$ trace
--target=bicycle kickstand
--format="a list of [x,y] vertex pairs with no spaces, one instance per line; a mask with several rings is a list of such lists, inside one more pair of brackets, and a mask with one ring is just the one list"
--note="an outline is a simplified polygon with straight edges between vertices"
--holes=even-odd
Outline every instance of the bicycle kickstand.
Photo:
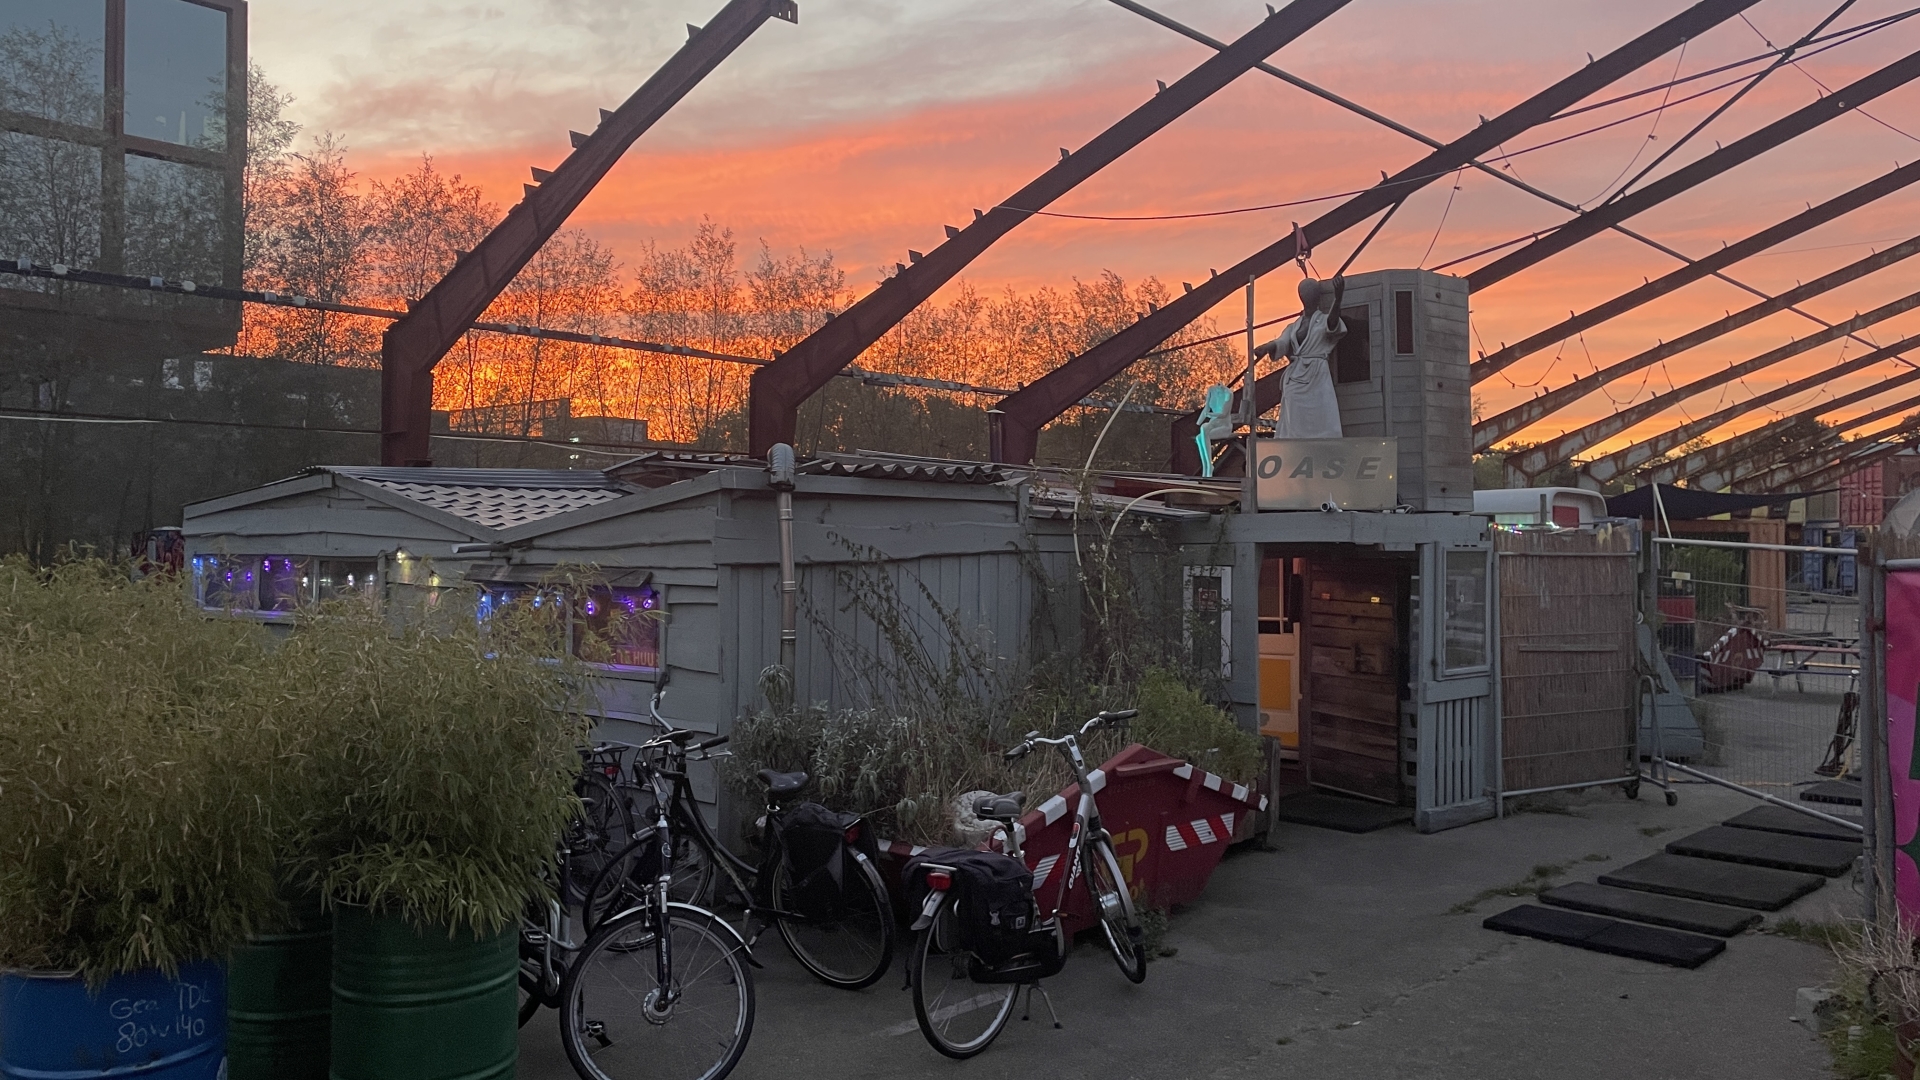
[[1023,1022],[1030,1019],[1032,995],[1037,991],[1041,996],[1056,1029],[1064,1028],[1046,990],[1037,981],[1029,984],[1025,1007],[1022,1018]]

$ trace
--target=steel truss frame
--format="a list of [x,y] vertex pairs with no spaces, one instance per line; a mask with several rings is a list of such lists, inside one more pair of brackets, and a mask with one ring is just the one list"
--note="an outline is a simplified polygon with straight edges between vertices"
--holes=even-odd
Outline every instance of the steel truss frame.
[[524,198],[403,317],[389,326],[383,336],[381,453],[383,465],[430,465],[432,370],[612,168],[631,145],[770,18],[798,22],[798,8],[791,0],[731,0],[703,28],[690,28],[690,40],[616,110],[602,111],[600,124],[592,134],[570,133],[574,150],[552,171],[535,169]]
[[[1704,0],[1446,145],[1305,226],[1300,233],[1310,245],[1318,245],[1398,203],[1432,181],[1459,168],[1672,49],[1752,5],[1753,0]],[[1295,237],[1290,234],[1058,367],[1000,403],[989,415],[994,461],[1024,463],[1032,461],[1041,428],[1244,285],[1295,258]],[[1259,383],[1255,383],[1255,404],[1261,404]]]
[[1018,191],[959,230],[948,225],[947,240],[924,255],[910,252],[910,264],[896,264],[896,273],[862,299],[753,374],[750,385],[748,453],[762,456],[774,443],[794,441],[799,406],[1003,236],[1204,101],[1256,64],[1295,40],[1346,5],[1350,0],[1296,0],[1223,49],[1073,152],[1063,149],[1061,160]]

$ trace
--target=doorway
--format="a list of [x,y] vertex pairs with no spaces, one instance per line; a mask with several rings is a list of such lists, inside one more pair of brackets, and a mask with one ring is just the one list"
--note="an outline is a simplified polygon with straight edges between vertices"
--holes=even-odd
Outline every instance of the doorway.
[[1316,556],[1306,559],[1300,648],[1304,658],[1299,711],[1307,778],[1313,785],[1392,804],[1405,803],[1406,784],[1403,778],[1402,702],[1406,697],[1407,610],[1411,567],[1404,562]]

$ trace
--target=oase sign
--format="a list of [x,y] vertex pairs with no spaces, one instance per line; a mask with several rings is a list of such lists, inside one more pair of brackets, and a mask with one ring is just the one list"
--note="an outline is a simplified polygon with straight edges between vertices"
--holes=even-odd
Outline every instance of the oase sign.
[[1388,510],[1398,505],[1397,476],[1397,439],[1327,439],[1305,440],[1260,439],[1255,441],[1255,501],[1257,510],[1321,510],[1332,504],[1343,510]]

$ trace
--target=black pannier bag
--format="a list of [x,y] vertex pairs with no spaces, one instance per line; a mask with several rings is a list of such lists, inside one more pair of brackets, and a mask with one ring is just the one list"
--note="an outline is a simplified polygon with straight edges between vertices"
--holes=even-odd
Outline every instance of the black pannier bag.
[[802,802],[788,810],[781,820],[781,832],[791,874],[792,886],[786,901],[795,913],[810,919],[830,919],[840,914],[843,890],[853,884],[850,879],[859,873],[846,840],[847,829],[861,822],[863,834],[867,830],[858,815],[833,811],[818,803]]
[[928,863],[952,867],[960,945],[989,966],[1001,965],[1031,947],[1028,935],[1036,922],[1032,894],[1032,872],[1018,859],[996,852],[947,848],[926,851],[909,862],[906,878],[917,905],[928,892],[920,867]]

